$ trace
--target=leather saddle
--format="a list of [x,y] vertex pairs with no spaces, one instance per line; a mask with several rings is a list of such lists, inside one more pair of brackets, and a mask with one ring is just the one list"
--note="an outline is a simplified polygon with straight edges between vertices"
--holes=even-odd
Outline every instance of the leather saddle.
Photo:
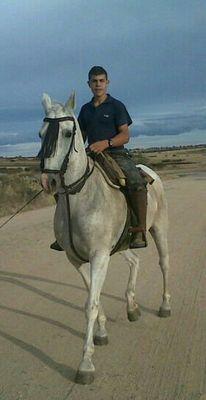
[[[122,188],[122,189],[126,187],[126,177],[124,173],[117,163],[108,153],[109,152],[103,152],[95,156],[93,152],[88,154],[95,162],[95,163],[100,170],[105,173],[107,177],[111,182],[113,184],[118,188]],[[140,173],[146,182],[147,183],[152,184],[154,181],[154,179],[140,167],[136,167],[138,168]]]

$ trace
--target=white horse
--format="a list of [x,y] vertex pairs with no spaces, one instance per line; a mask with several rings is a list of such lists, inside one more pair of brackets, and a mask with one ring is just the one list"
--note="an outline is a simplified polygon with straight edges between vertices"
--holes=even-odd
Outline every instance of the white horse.
[[[88,299],[85,306],[87,326],[82,359],[76,377],[76,383],[88,384],[93,381],[95,368],[91,359],[94,352],[94,344],[108,344],[107,332],[105,326],[106,318],[100,300],[100,294],[106,275],[111,253],[123,232],[127,217],[127,204],[123,193],[115,188],[110,186],[101,172],[87,156],[78,122],[74,114],[75,104],[75,97],[73,93],[65,105],[53,101],[48,95],[44,93],[42,102],[46,115],[40,134],[42,141],[42,145],[39,156],[42,164],[42,185],[46,192],[51,194],[58,193],[58,200],[54,220],[54,230],[57,241],[65,251],[68,258],[82,276],[88,290]],[[170,315],[170,296],[168,290],[168,280],[169,260],[167,238],[167,227],[168,223],[167,210],[167,204],[161,180],[155,172],[144,166],[140,166],[154,178],[154,183],[148,187],[148,198],[147,229],[151,233],[156,245],[159,255],[159,262],[163,276],[163,299],[159,312],[159,316],[166,317]],[[135,300],[135,288],[139,261],[136,251],[127,249],[122,252],[129,264],[130,272],[126,295],[128,317],[130,321],[136,320],[140,314],[139,307]],[[96,318],[98,325],[97,331],[93,337],[94,325]]]

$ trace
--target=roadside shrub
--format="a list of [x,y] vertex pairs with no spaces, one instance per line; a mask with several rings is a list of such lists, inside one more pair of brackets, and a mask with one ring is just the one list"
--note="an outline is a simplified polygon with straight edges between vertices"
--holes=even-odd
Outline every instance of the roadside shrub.
[[[40,182],[38,177],[31,176],[23,174],[5,174],[0,177],[0,205],[1,203],[0,212],[0,217],[10,214],[17,211],[21,207],[28,201],[36,194],[41,190]],[[48,196],[43,193],[41,193],[37,198],[28,205],[25,209],[26,210],[38,208],[54,204],[53,196]]]

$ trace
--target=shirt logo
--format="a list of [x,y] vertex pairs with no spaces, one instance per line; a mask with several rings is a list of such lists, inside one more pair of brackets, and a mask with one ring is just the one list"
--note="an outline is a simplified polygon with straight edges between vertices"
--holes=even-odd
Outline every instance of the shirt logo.
[[106,118],[109,118],[109,115],[108,114],[104,114],[105,119]]

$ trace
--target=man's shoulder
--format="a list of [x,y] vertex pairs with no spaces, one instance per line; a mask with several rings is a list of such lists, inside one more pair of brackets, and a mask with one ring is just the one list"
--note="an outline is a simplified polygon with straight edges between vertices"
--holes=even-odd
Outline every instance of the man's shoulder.
[[81,110],[79,111],[84,111],[91,107],[91,102],[91,101],[84,104],[81,106]]
[[128,126],[132,124],[132,120],[128,112],[126,107],[123,102],[115,98],[112,98],[111,101],[112,106],[113,104],[114,113],[116,120],[117,124],[119,125],[123,125],[126,123]]
[[125,107],[124,103],[121,101],[111,96],[110,95],[110,100],[114,105],[118,107],[118,106],[121,107]]

